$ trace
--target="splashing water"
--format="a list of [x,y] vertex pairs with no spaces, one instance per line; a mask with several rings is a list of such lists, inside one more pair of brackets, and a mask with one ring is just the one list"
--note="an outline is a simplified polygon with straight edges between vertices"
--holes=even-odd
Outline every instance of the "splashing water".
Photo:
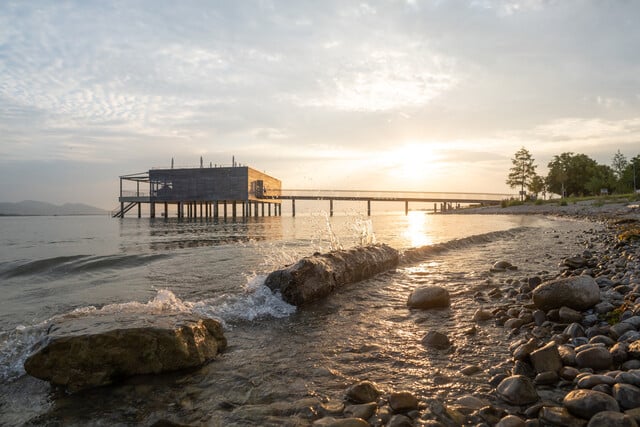
[[360,216],[356,218],[352,227],[353,231],[355,232],[358,237],[358,242],[360,246],[365,246],[377,243],[375,234],[373,230],[373,224],[371,219],[366,219]]

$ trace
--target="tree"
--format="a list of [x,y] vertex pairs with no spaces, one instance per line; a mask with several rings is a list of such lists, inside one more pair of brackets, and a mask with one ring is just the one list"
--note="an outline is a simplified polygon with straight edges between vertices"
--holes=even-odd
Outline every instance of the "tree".
[[627,166],[618,182],[618,191],[622,193],[630,192],[637,190],[640,186],[640,155],[637,155],[629,161]]
[[614,170],[610,167],[606,165],[597,165],[594,170],[592,176],[586,184],[586,188],[593,194],[596,195],[601,194],[601,190],[606,190],[608,194],[612,193],[617,181]]
[[506,183],[512,188],[520,187],[520,195],[522,201],[525,194],[524,188],[529,186],[532,180],[536,176],[534,160],[529,152],[523,147],[516,152],[512,161],[513,166],[511,168]]
[[549,191],[563,196],[568,195],[582,196],[593,193],[587,185],[596,174],[597,162],[583,154],[575,154],[570,152],[566,152],[559,155],[554,156],[553,160],[548,164],[549,170],[546,180]]
[[619,148],[616,153],[613,157],[611,166],[614,172],[617,179],[621,179],[624,172],[629,164],[625,156],[621,153]]
[[546,185],[545,181],[541,176],[537,175],[535,175],[532,179],[530,183],[529,182],[528,190],[535,195],[536,199],[537,199],[539,194],[542,193],[544,194],[542,195],[546,195]]

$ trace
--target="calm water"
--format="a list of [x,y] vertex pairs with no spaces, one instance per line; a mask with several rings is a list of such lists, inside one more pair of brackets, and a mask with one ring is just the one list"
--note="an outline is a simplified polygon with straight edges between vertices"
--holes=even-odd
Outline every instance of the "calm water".
[[[325,400],[340,399],[347,384],[369,378],[385,389],[402,388],[444,399],[472,390],[486,390],[487,375],[460,378],[445,387],[434,385],[434,375],[458,376],[460,367],[470,363],[487,364],[505,357],[506,349],[496,344],[506,339],[499,328],[485,328],[475,338],[463,335],[477,306],[472,296],[492,281],[488,269],[495,260],[507,259],[519,265],[522,275],[556,268],[558,257],[581,250],[585,239],[580,236],[595,225],[572,221],[554,221],[531,217],[456,215],[427,215],[423,212],[411,212],[408,216],[391,214],[368,218],[355,214],[328,218],[322,214],[294,218],[284,217],[251,218],[239,221],[136,219],[117,220],[105,217],[0,217],[0,424],[130,425],[151,424],[159,419],[206,425],[281,425],[307,422],[287,414],[275,415],[271,409],[275,402],[290,402],[313,395]],[[223,321],[230,347],[220,358],[196,372],[135,379],[120,385],[67,396],[24,374],[21,366],[32,344],[42,335],[48,320],[73,310],[88,311],[93,309],[154,311],[172,307],[217,317]],[[261,284],[266,274],[311,253],[376,241],[401,249],[447,242],[473,235],[482,237],[350,287],[312,307],[299,311],[280,300]],[[425,283],[445,285],[454,295],[451,309],[420,313],[407,311],[406,300],[413,287]],[[446,329],[454,338],[457,350],[451,354],[427,354],[419,340],[429,328]]]

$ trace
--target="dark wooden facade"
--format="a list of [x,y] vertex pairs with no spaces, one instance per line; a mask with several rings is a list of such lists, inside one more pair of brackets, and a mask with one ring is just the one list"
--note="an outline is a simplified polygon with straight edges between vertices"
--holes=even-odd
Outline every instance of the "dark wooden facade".
[[[120,210],[112,216],[123,217],[131,209],[136,206],[141,217],[141,205],[148,203],[150,216],[156,217],[156,204],[161,204],[164,210],[163,216],[168,216],[168,205],[177,205],[177,217],[193,217],[244,216],[263,216],[272,214],[279,215],[281,211],[280,207],[281,181],[266,174],[246,166],[234,166],[230,167],[216,167],[152,169],[145,173],[120,176]],[[123,191],[123,181],[132,181],[136,183],[136,191]],[[140,190],[140,183],[148,186],[148,192]]]

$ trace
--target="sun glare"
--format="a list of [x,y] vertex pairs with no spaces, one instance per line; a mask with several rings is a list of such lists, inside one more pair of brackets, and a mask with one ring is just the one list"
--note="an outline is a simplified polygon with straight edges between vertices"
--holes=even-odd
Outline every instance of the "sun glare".
[[428,221],[429,217],[422,211],[412,211],[408,213],[407,220],[407,227],[403,234],[406,240],[410,243],[411,247],[419,247],[433,244],[432,236],[429,233]]
[[423,187],[431,180],[437,178],[436,170],[442,157],[428,144],[424,143],[408,143],[390,151],[382,153],[382,161],[391,177],[399,181],[399,184],[408,189],[412,189],[416,187]]

